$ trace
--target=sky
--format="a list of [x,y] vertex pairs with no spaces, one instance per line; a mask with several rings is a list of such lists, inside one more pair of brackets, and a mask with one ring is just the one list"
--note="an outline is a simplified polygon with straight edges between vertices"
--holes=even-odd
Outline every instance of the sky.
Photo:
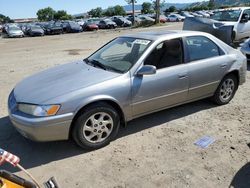
[[[4,14],[2,15],[8,16],[12,19],[21,18],[32,18],[36,17],[36,13],[39,9],[44,8],[49,6],[53,8],[55,10],[65,10],[70,14],[74,14],[83,13],[88,11],[92,9],[92,8],[101,7],[104,9],[110,6],[121,5],[125,5],[127,4],[125,0],[0,0],[0,14]],[[166,2],[171,3],[187,3],[200,1],[202,0],[166,0]],[[137,0],[137,4],[142,4],[144,1],[151,2],[151,0]]]

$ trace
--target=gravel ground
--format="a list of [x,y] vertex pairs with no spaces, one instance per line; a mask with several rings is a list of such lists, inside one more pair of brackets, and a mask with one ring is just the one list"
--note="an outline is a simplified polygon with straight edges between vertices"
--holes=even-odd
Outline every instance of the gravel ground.
[[[182,29],[182,23],[174,23],[163,27],[128,30],[105,31],[30,38],[14,39],[0,39],[0,143],[0,147],[16,154],[21,157],[21,164],[26,167],[41,183],[53,176],[55,176],[61,187],[80,187],[136,188],[143,187],[225,187],[231,186],[241,188],[250,187],[250,83],[250,65],[248,65],[247,82],[241,86],[230,104],[223,106],[217,106],[207,100],[200,101],[152,114],[135,120],[129,123],[127,127],[120,130],[119,137],[105,148],[90,152],[83,151],[71,141],[67,141],[44,143],[38,143],[27,140],[17,133],[9,121],[6,104],[8,95],[15,84],[25,77],[50,67],[76,60],[82,59],[113,38],[120,35],[138,31],[151,30]],[[209,135],[217,140],[206,149],[201,149],[194,145],[195,141],[205,135]],[[2,167],[25,178],[24,174],[6,164]]]

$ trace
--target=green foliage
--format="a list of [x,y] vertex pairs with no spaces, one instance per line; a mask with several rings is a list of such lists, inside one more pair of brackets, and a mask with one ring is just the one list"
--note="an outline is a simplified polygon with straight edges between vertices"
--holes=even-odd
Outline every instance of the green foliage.
[[0,23],[12,23],[15,21],[12,20],[7,16],[0,14]]
[[92,9],[87,13],[93,17],[101,17],[103,15],[103,11],[101,7],[96,7],[98,8]]
[[114,7],[114,11],[115,15],[124,15],[122,16],[126,15],[126,13],[123,7],[119,5],[117,5]]
[[48,21],[53,20],[55,13],[56,13],[55,10],[54,10],[50,7],[46,7],[48,8],[41,9],[37,11],[38,20],[41,21]]
[[68,14],[67,13],[65,10],[62,10],[56,11],[50,7],[49,7],[42,9],[38,10],[37,14],[38,18],[39,21],[43,21],[60,20],[71,20],[72,18],[72,16]]
[[142,5],[142,11],[141,9],[142,14],[149,14],[154,12],[152,9],[152,3],[148,2],[144,2]]
[[174,12],[178,9],[174,6],[170,6],[169,8],[169,12]]
[[126,15],[126,13],[122,6],[118,5],[117,5],[113,7],[108,7],[106,11],[104,11],[104,15],[107,16],[122,15]]
[[55,11],[54,18],[56,20],[68,20],[72,19],[72,16],[68,14],[67,13],[65,10],[60,10],[56,12]]

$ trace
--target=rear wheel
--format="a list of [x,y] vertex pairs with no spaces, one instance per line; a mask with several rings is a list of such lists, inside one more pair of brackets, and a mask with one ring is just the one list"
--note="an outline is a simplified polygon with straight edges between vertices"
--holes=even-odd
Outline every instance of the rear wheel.
[[100,103],[88,107],[81,112],[76,121],[72,132],[73,137],[77,144],[81,147],[87,149],[97,149],[105,146],[109,144],[116,136],[119,130],[120,123],[120,119],[118,114],[115,109],[111,106],[105,103]]
[[236,91],[237,91],[238,87],[238,82],[236,76],[232,74],[229,75],[225,77],[224,77],[217,89],[213,97],[213,101],[218,104],[221,105],[223,105],[229,103],[234,96]]

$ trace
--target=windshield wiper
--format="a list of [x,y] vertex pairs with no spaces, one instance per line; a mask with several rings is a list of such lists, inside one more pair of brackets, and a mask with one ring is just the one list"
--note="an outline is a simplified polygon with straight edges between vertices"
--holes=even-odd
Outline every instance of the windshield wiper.
[[86,63],[90,64],[88,63],[91,63],[93,66],[101,68],[105,70],[107,70],[107,67],[103,64],[98,61],[99,60],[89,59],[85,59]]

